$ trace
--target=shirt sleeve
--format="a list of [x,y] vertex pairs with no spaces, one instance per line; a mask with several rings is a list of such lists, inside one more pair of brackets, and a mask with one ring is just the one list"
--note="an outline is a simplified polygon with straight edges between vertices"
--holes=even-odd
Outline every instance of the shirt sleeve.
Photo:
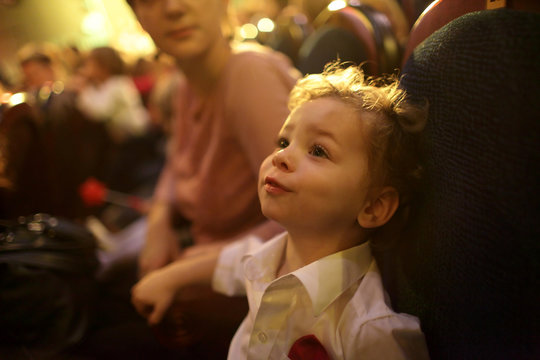
[[345,352],[348,356],[347,359],[397,359],[425,360],[429,359],[426,343],[417,318],[413,316],[405,314],[389,314],[368,321],[359,325],[359,331],[354,332],[356,335],[344,344]]
[[260,164],[276,147],[275,143],[280,129],[289,114],[288,105],[288,96],[297,78],[293,67],[283,62],[279,59],[273,59],[271,54],[252,54],[236,55],[238,57],[231,74],[231,91],[228,91],[228,108],[230,117],[235,134],[242,147],[245,148],[254,174],[258,174]]
[[228,296],[242,295],[246,295],[245,285],[245,281],[242,258],[246,255],[260,247],[263,241],[258,237],[250,235],[234,242],[224,247],[220,254],[213,276],[212,283],[212,287],[215,291]]

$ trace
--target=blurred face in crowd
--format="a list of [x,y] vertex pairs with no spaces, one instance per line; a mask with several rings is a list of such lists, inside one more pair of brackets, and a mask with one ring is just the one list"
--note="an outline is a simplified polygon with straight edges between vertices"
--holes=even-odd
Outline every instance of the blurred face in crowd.
[[37,61],[27,61],[22,66],[22,70],[24,78],[24,82],[25,86],[29,91],[38,89],[44,85],[45,83],[54,81],[55,79],[54,71],[51,66]]
[[99,84],[105,81],[109,76],[106,70],[96,61],[92,57],[88,57],[85,61],[81,69],[82,75],[86,77],[89,81],[95,84]]
[[223,38],[221,25],[226,13],[227,4],[228,0],[133,0],[132,4],[136,15],[144,29],[149,33],[158,47],[163,51],[173,56],[179,61],[188,60],[193,60],[205,54]]

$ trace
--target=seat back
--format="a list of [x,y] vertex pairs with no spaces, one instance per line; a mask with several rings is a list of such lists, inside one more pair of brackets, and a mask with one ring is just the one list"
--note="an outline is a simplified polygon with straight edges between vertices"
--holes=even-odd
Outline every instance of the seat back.
[[368,6],[385,15],[391,25],[391,27],[400,46],[404,46],[408,38],[410,27],[408,18],[403,8],[397,0],[363,0],[358,3]]
[[50,170],[51,159],[46,144],[43,132],[43,127],[34,109],[27,103],[22,103],[5,110],[0,125],[2,147],[5,164],[5,174],[11,185],[5,194],[0,215],[5,219],[42,211],[50,212],[56,210],[54,197],[52,193],[54,187],[52,174]]
[[[397,37],[390,16],[368,5],[363,4],[353,5],[335,10],[326,9],[318,15],[314,22],[314,26],[317,30],[307,39],[300,51],[298,64],[301,71],[307,73],[303,69],[303,62],[311,62],[315,60],[324,64],[337,58],[344,61],[352,61],[358,64],[362,63],[365,72],[370,75],[379,75],[383,73],[392,73],[399,65],[401,57],[401,47]],[[327,41],[330,37],[329,28],[338,29],[332,36],[332,41]],[[352,36],[352,40],[345,41],[344,32],[348,32],[348,37]],[[342,54],[355,55],[355,58],[347,58]]]
[[[317,30],[307,38],[299,53],[299,69],[304,73],[308,73],[312,71],[304,71],[304,67],[303,63],[315,62],[324,64],[337,58],[343,61],[348,61],[363,62],[365,71],[370,74],[377,74],[379,70],[377,45],[376,45],[373,26],[365,14],[347,6],[334,12],[326,9],[318,15],[313,24]],[[357,51],[358,58],[348,58],[343,56],[343,53],[353,51]],[[312,72],[319,72],[323,69],[319,67],[318,71]],[[346,32],[347,36],[343,36]]]
[[408,59],[414,48],[435,31],[439,29],[446,24],[460,16],[470,12],[483,10],[486,9],[486,0],[436,0],[422,13],[414,24],[411,30],[409,37],[403,56],[403,64]]
[[421,14],[427,7],[432,1],[428,0],[398,0],[405,14],[408,21],[409,26],[409,30],[410,30],[418,18]]
[[405,233],[393,264],[396,272],[391,278],[390,294],[396,310],[416,314],[420,317],[432,359],[525,359],[540,358],[538,292],[540,281],[540,85],[540,15],[535,13],[500,9],[470,13],[456,19],[429,36],[414,52],[403,69],[402,85],[414,99],[429,101],[429,116],[423,149],[427,182],[411,216],[410,228]]

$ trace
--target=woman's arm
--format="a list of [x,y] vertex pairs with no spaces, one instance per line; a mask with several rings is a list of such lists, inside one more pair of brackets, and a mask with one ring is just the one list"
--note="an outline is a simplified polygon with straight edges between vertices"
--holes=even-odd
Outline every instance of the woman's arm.
[[180,250],[178,243],[178,235],[171,223],[170,210],[170,206],[167,202],[157,201],[151,207],[148,217],[148,228],[144,245],[139,255],[139,275],[143,276],[151,272],[164,266],[173,261],[178,257]]

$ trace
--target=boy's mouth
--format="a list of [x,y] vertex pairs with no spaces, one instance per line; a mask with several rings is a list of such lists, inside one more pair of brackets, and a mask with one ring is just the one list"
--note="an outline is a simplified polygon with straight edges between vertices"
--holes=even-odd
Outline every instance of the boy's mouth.
[[274,178],[267,176],[264,181],[264,186],[266,191],[274,193],[277,192],[288,192],[292,191],[280,183]]

